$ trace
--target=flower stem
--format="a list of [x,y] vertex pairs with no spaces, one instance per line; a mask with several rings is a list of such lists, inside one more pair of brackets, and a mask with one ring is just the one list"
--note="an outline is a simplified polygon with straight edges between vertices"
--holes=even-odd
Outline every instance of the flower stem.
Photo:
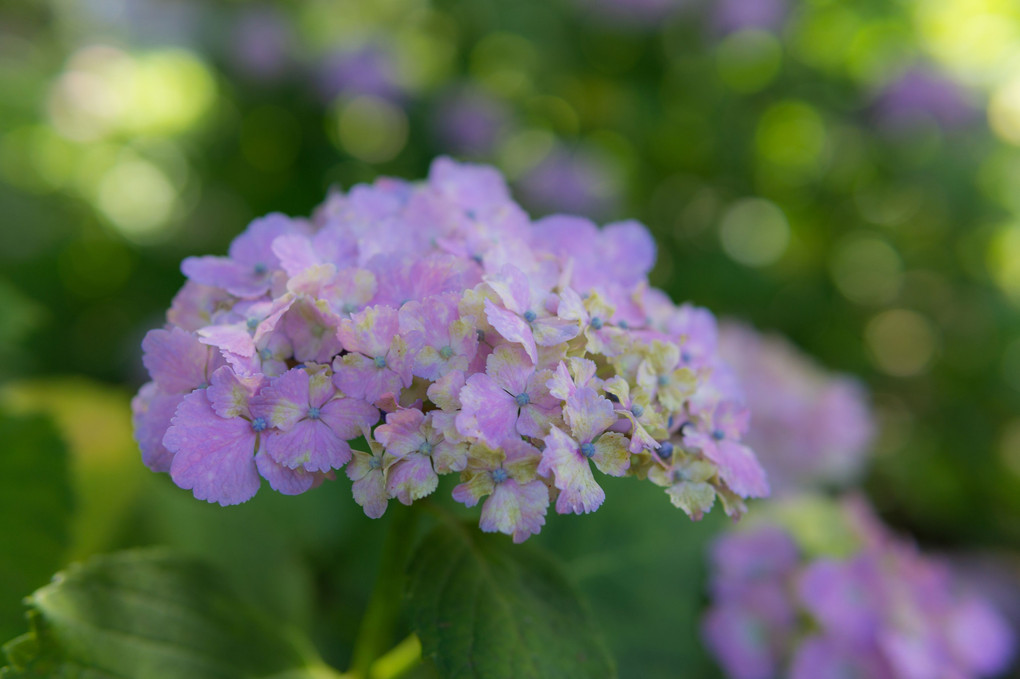
[[413,508],[395,507],[391,517],[372,594],[356,638],[349,675],[358,679],[370,679],[370,669],[374,661],[392,646],[394,627],[400,612],[400,605],[405,589],[405,568],[413,543],[413,536],[417,515]]

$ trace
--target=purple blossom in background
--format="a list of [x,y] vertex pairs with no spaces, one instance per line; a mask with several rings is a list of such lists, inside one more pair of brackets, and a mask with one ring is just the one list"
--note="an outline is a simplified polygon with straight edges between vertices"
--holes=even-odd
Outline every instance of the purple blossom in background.
[[317,89],[324,100],[330,101],[341,95],[351,97],[366,95],[399,102],[405,93],[399,82],[393,57],[384,46],[377,44],[367,44],[354,49],[342,48],[323,57],[317,67],[316,79]]
[[507,129],[511,121],[511,109],[507,104],[477,88],[464,87],[441,96],[433,114],[433,127],[439,146],[459,155],[475,158],[489,157],[494,153],[501,136]]
[[288,17],[277,8],[269,5],[244,6],[232,22],[228,41],[228,57],[242,73],[254,79],[276,79],[283,75],[292,65],[295,38]]
[[744,439],[755,451],[768,474],[774,492],[782,493],[823,485],[844,485],[858,476],[869,457],[875,426],[864,387],[852,377],[830,373],[778,335],[763,335],[743,324],[728,322],[722,325],[718,350],[739,378],[752,417]]
[[788,6],[786,0],[713,0],[710,10],[711,22],[717,31],[723,34],[727,34],[750,29],[758,29],[778,32],[784,24],[788,14]]
[[602,157],[586,149],[568,149],[558,145],[518,182],[522,199],[540,213],[574,213],[594,218],[601,217],[611,213],[618,203],[620,187],[611,167]]
[[980,112],[969,99],[963,86],[945,75],[927,67],[913,67],[891,82],[879,93],[874,104],[874,114],[879,124],[888,130],[896,132],[909,131],[920,122],[933,121],[945,130],[959,129],[973,123],[979,118]]
[[599,227],[584,218],[563,215],[533,222],[515,202],[498,171],[439,158],[421,184],[386,178],[329,195],[310,220],[274,214],[254,221],[230,246],[228,256],[187,257],[181,268],[190,279],[175,298],[166,327],[149,332],[142,346],[151,379],[133,401],[136,432],[146,464],[204,500],[225,504],[244,502],[258,491],[262,479],[285,495],[304,492],[344,471],[351,480],[353,498],[371,518],[383,515],[391,498],[408,505],[436,491],[442,474],[460,475],[453,497],[468,506],[480,505],[480,529],[506,533],[519,543],[540,530],[550,505],[560,514],[596,511],[606,497],[598,477],[634,475],[661,487],[672,503],[697,520],[718,500],[734,518],[745,512],[744,500],[769,492],[764,472],[742,440],[747,414],[738,389],[716,351],[714,319],[708,311],[674,304],[647,284],[656,246],[644,227],[632,220]]
[[827,528],[846,532],[851,543],[840,555],[808,554],[798,543],[795,534],[776,524],[760,523],[747,530],[735,530],[719,538],[712,549],[712,604],[702,623],[706,645],[732,679],[863,677],[870,679],[975,678],[996,675],[1005,670],[1015,652],[1015,634],[991,604],[961,584],[960,579],[943,564],[921,554],[914,545],[889,533],[861,498],[849,498],[835,508],[841,526]]

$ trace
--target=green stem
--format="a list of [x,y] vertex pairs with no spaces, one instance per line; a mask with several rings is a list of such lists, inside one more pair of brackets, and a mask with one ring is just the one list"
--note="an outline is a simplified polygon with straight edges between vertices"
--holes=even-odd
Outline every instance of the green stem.
[[413,536],[417,515],[413,508],[394,507],[384,545],[373,591],[356,639],[349,675],[358,679],[369,679],[371,665],[392,645],[394,627],[400,612],[400,605],[405,589],[405,569],[413,543]]

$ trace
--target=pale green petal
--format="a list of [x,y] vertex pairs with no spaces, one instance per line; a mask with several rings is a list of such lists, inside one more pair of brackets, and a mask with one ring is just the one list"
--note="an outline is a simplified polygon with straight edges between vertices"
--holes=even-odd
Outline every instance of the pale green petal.
[[700,520],[705,512],[709,511],[713,505],[716,495],[714,488],[706,483],[681,482],[670,486],[666,491],[673,505],[681,509],[695,520]]
[[631,454],[628,448],[628,439],[623,435],[616,432],[609,432],[599,437],[594,443],[595,451],[592,460],[600,471],[610,476],[623,476],[629,467]]

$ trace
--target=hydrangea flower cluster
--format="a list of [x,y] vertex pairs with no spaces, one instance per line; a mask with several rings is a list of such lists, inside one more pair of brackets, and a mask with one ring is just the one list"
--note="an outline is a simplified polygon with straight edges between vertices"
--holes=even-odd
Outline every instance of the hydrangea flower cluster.
[[166,327],[150,331],[143,342],[145,364],[152,378],[133,401],[136,433],[146,464],[203,500],[228,505],[250,500],[264,479],[279,493],[300,494],[345,469],[356,500],[370,517],[381,517],[392,498],[406,505],[435,491],[440,474],[460,474],[452,496],[469,507],[481,503],[481,529],[506,533],[520,542],[541,529],[550,503],[560,513],[592,513],[605,499],[595,474],[645,478],[665,489],[673,503],[697,520],[718,498],[731,516],[744,512],[743,499],[767,495],[767,480],[752,451],[740,442],[749,418],[731,374],[716,353],[714,318],[704,309],[676,305],[646,282],[656,252],[646,228],[631,220],[599,227],[581,217],[553,216],[533,222],[512,200],[498,171],[439,158],[424,183],[387,179],[330,195],[309,220],[273,214],[255,221],[231,244],[228,257],[188,257],[181,267],[188,280],[173,302]]
[[776,523],[764,522],[723,535],[712,548],[713,604],[702,623],[707,645],[732,679],[855,677],[874,679],[966,679],[995,675],[1005,670],[1014,652],[1015,640],[1007,623],[987,602],[961,585],[946,566],[920,554],[915,546],[890,534],[860,497],[844,500],[837,513],[854,544],[844,557],[808,555],[793,533]]
[[774,495],[826,485],[844,485],[856,479],[867,462],[875,427],[865,388],[853,377],[830,373],[780,335],[765,335],[742,323],[727,321],[720,325],[719,351],[738,377],[752,415],[752,423],[746,439],[766,470]]

